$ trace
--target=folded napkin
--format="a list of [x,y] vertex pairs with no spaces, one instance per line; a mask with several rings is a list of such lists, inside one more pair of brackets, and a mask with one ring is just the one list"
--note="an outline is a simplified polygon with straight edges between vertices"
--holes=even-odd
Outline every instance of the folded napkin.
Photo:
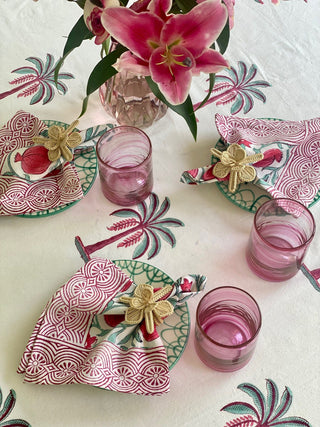
[[[165,349],[155,327],[179,305],[203,289],[206,280],[204,276],[191,275],[181,278],[171,285],[158,289],[150,289],[150,285],[136,284],[120,269],[109,260],[92,258],[64,285],[52,297],[38,320],[22,358],[17,372],[24,375],[24,381],[39,384],[63,384],[80,383],[126,393],[145,394],[161,394],[169,391],[169,368]],[[103,336],[97,336],[96,323],[105,325]]]
[[[238,183],[250,181],[269,192],[272,197],[277,198],[282,197],[294,199],[307,206],[312,203],[320,188],[320,118],[301,121],[289,121],[242,118],[217,114],[215,118],[216,125],[224,144],[223,150],[227,150],[223,156],[216,149],[212,150],[213,155],[220,159],[219,165],[213,164],[199,168],[186,171],[182,174],[181,181],[190,184],[197,184],[225,180],[229,180],[229,191],[235,191]],[[236,147],[232,144],[238,145],[240,149]]]
[[[0,131],[0,215],[14,215],[30,213],[50,209],[70,203],[83,198],[83,193],[79,177],[75,167],[71,162],[74,152],[86,149],[95,145],[95,139],[105,131],[106,126],[92,128],[79,132],[73,132],[76,122],[66,130],[55,125],[46,130],[47,126],[36,117],[23,111],[18,111]],[[57,143],[58,138],[66,142],[65,146],[59,147]]]

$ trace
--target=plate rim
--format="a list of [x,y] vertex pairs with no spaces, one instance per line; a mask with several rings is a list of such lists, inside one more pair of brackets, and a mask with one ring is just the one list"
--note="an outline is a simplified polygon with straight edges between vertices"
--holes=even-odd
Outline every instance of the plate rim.
[[[187,344],[189,340],[191,327],[190,317],[190,313],[189,308],[187,302],[184,302],[181,306],[185,307],[188,317],[188,329],[186,334],[185,335],[185,341],[180,353],[177,357],[175,361],[169,366],[169,370],[172,370],[175,365],[177,364],[184,352],[186,348]],[[120,268],[117,264],[117,262],[127,262],[139,264],[143,264],[149,266],[150,266],[154,269],[159,271],[166,276],[174,283],[174,281],[170,275],[169,275],[164,271],[160,268],[157,267],[152,264],[147,263],[143,261],[136,260],[130,259],[112,259],[112,261],[116,266]],[[163,343],[164,347],[166,348],[165,344]],[[169,365],[169,360],[168,363]]]

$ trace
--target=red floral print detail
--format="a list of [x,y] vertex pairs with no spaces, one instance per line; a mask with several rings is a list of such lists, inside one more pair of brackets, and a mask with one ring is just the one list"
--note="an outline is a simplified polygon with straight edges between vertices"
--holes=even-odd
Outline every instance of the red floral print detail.
[[252,142],[249,141],[244,139],[240,139],[238,142],[238,144],[241,144],[246,146],[249,147],[252,145]]
[[86,349],[91,349],[94,344],[96,343],[97,339],[96,337],[91,337],[89,333],[86,339],[85,346]]
[[263,168],[268,166],[272,164],[275,161],[280,162],[282,158],[282,153],[280,149],[271,149],[264,152],[264,158],[261,160],[255,163],[254,164],[255,167],[259,167]]
[[107,325],[111,327],[115,327],[120,323],[125,320],[125,316],[123,315],[104,315],[104,319]]
[[146,327],[145,321],[143,321],[140,326],[140,329],[145,340],[148,342],[152,341],[158,338],[159,336],[158,332],[157,332],[156,328],[154,328],[154,332],[150,334],[147,332]]
[[182,282],[181,287],[182,291],[187,292],[189,292],[190,291],[192,286],[192,282],[190,281],[186,278],[184,278],[183,283]]
[[196,177],[198,173],[198,169],[192,169],[187,172],[194,178]]
[[217,179],[219,181],[225,181],[229,180],[229,174],[224,178],[217,178],[213,173],[213,169],[215,165],[214,163],[203,175],[203,181],[209,181],[213,179]]
[[35,175],[44,173],[48,168],[52,162],[48,158],[48,150],[43,146],[32,146],[23,152],[23,154],[17,153],[14,159],[15,162],[21,162],[21,166],[22,170],[26,173]]

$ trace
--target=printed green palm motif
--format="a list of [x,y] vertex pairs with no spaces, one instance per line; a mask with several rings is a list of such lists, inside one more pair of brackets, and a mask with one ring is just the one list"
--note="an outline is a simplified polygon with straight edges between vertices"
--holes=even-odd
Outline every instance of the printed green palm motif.
[[137,205],[137,210],[131,208],[121,209],[114,211],[110,214],[116,216],[124,218],[106,229],[113,231],[119,231],[121,232],[109,238],[91,245],[85,246],[82,243],[80,237],[76,237],[75,244],[85,262],[90,258],[90,254],[114,242],[121,240],[116,247],[129,247],[138,244],[134,250],[132,258],[137,259],[146,254],[149,260],[159,253],[162,245],[160,240],[163,240],[173,248],[176,243],[176,239],[173,233],[168,227],[179,227],[184,226],[183,222],[175,218],[164,218],[170,207],[170,201],[167,196],[160,206],[158,195],[152,193],[147,199]]
[[267,378],[266,383],[267,392],[266,396],[255,386],[249,383],[240,384],[238,388],[247,394],[252,398],[254,405],[244,402],[236,401],[224,406],[220,411],[226,411],[232,414],[241,415],[226,424],[225,427],[271,427],[275,426],[300,427],[311,427],[311,424],[303,418],[294,416],[284,417],[288,411],[292,403],[292,393],[290,389],[286,387],[279,401],[279,392],[275,383],[271,380]]
[[[266,102],[266,97],[260,88],[271,87],[270,83],[263,80],[254,80],[258,70],[256,65],[252,64],[249,69],[245,63],[239,60],[238,65],[238,72],[233,66],[225,70],[228,75],[215,75],[215,84],[211,93],[213,95],[204,105],[215,103],[217,106],[222,105],[232,104],[230,111],[232,115],[239,113],[242,109],[244,114],[246,114],[254,107],[254,98],[264,103]],[[196,109],[201,105],[197,104],[193,107]]]
[[25,97],[32,96],[30,103],[32,105],[42,101],[43,104],[46,104],[54,99],[55,93],[55,88],[62,94],[66,94],[68,90],[67,85],[60,80],[75,78],[71,73],[58,73],[56,80],[54,74],[57,63],[54,63],[54,58],[51,54],[47,54],[45,62],[36,57],[30,57],[25,59],[35,65],[34,67],[30,66],[20,67],[11,72],[21,74],[21,76],[8,83],[16,86],[14,89],[1,93],[0,98],[1,99],[18,92],[18,97]]
[[[163,323],[156,328],[161,338],[166,351],[170,370],[176,364],[184,350],[189,336],[189,325],[190,321],[188,308],[186,303],[175,307],[174,314],[165,319]],[[123,260],[112,261],[131,278],[136,284],[140,284],[144,283],[149,284],[156,288],[168,285],[172,285],[174,282],[167,274],[151,265],[139,261]],[[112,335],[107,338],[112,341],[117,338],[117,342],[125,349],[131,346],[134,346],[136,342],[141,342],[141,336],[139,333],[139,326],[135,327],[137,333],[129,336],[126,333],[127,326],[123,324],[114,327],[107,325],[103,321],[103,316],[95,316],[90,330],[95,333],[98,339],[97,345],[112,329]],[[122,342],[121,340],[122,335],[124,337]]]
[[[31,427],[31,423],[30,425],[27,421],[20,419],[7,419],[11,413],[15,405],[16,401],[16,394],[14,390],[12,388],[10,391],[4,402],[3,401],[3,397],[1,389],[0,390],[0,426],[6,427],[7,426],[27,427]],[[3,408],[2,406],[3,403]]]

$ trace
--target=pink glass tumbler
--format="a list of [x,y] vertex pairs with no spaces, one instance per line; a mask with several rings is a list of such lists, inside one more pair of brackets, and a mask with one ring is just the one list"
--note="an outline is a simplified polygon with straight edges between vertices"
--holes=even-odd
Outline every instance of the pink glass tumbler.
[[291,199],[280,198],[268,201],[261,206],[256,213],[247,248],[246,255],[248,265],[255,274],[263,279],[276,282],[288,280],[298,272],[310,243],[312,241],[315,231],[315,222],[313,216],[307,207],[296,201]]
[[142,201],[150,195],[153,185],[152,162],[152,147],[149,137],[141,130],[137,128],[129,126],[119,126],[108,131],[101,136],[96,146],[100,179],[103,193],[108,200],[118,205],[124,206],[128,206],[136,204]]
[[215,288],[206,294],[201,300],[197,308],[196,316],[195,335],[195,345],[196,351],[199,357],[206,365],[215,370],[223,372],[231,372],[240,369],[246,365],[252,357],[256,344],[259,332],[261,328],[261,313],[258,305],[254,298],[240,288],[229,286]]

